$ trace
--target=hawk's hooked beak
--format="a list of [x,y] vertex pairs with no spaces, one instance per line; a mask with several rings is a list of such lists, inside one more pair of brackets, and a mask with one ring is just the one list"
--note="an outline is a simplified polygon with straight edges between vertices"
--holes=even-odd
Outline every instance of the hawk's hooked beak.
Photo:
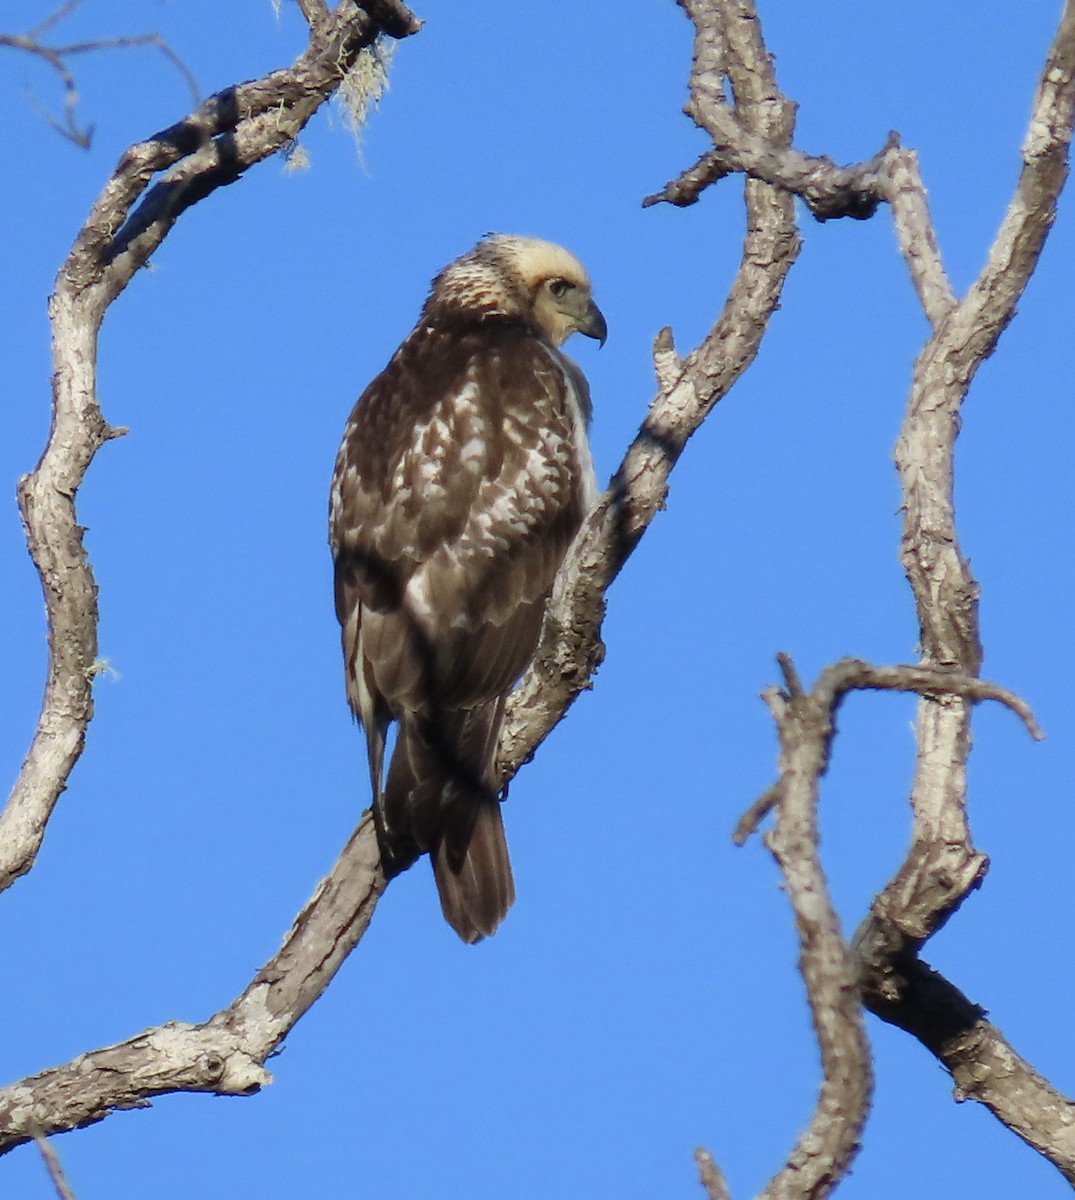
[[602,313],[592,298],[588,304],[576,327],[579,332],[598,341],[602,347],[607,339],[607,323]]

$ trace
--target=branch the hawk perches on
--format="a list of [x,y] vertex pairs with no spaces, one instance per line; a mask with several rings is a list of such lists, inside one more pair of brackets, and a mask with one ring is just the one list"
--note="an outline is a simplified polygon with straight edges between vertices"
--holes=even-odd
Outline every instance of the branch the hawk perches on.
[[[582,265],[563,248],[537,239],[493,234],[440,272],[414,329],[362,395],[347,423],[331,486],[330,533],[348,700],[366,735],[377,831],[385,874],[392,877],[429,852],[445,919],[468,944],[494,932],[515,898],[495,778],[495,752],[507,694],[533,658],[556,571],[597,494],[586,433],[592,408],[583,372],[558,348],[575,331],[604,342],[607,328]],[[399,722],[397,741],[385,778],[383,763],[386,734],[391,721]]]

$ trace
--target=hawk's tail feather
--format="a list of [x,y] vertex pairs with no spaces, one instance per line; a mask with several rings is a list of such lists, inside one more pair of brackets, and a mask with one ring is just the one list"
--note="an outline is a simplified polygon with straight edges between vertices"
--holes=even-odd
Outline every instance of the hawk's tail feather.
[[472,944],[494,933],[514,902],[515,892],[499,800],[489,798],[482,801],[477,809],[472,832],[462,861],[456,870],[451,863],[446,839],[442,837],[432,851],[431,860],[444,918],[465,943]]
[[417,714],[403,715],[386,782],[375,813],[382,860],[388,878],[408,868],[423,853],[429,851],[445,919],[465,942],[472,943],[493,933],[514,901],[514,887],[499,800],[492,782],[495,745],[503,714],[504,697],[496,697],[474,708],[442,712],[434,718]]

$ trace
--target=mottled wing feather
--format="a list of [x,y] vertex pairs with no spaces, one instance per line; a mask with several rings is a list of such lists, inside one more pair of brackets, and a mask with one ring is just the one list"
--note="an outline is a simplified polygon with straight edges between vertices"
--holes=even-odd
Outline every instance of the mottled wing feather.
[[[577,368],[521,326],[491,324],[464,335],[451,336],[422,327],[415,331],[360,400],[348,424],[333,483],[331,530],[337,577],[337,604],[349,663],[363,656],[377,696],[392,710],[472,706],[506,692],[528,663],[539,633],[545,598],[587,501],[578,459]],[[354,617],[356,597],[361,605],[361,651],[346,641],[360,632]],[[360,698],[351,695],[352,706],[362,719]]]

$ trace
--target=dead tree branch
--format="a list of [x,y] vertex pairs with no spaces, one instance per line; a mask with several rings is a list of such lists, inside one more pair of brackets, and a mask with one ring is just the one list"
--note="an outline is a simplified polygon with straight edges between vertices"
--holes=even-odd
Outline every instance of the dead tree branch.
[[902,911],[890,902],[880,918],[875,910],[852,939],[864,1004],[878,1017],[912,1035],[951,1073],[956,1101],[971,1099],[984,1104],[1001,1122],[1050,1161],[1070,1184],[1075,1185],[1075,1104],[1056,1089],[1010,1047],[1002,1032],[986,1018],[985,1011],[919,957],[918,948],[924,940],[897,927],[888,917],[890,911],[897,917],[914,916],[912,905],[921,904],[927,889],[916,879],[917,892],[908,892]]
[[868,1110],[872,1083],[870,1056],[861,1019],[857,983],[860,966],[842,937],[819,860],[816,815],[820,779],[828,767],[837,711],[848,692],[859,689],[891,689],[933,696],[943,692],[973,700],[994,699],[1015,711],[1035,738],[1042,736],[1026,703],[1008,691],[974,677],[958,675],[950,671],[910,666],[879,667],[847,658],[825,669],[809,694],[805,693],[788,655],[780,655],[786,690],[765,695],[778,726],[781,748],[779,781],[743,816],[735,835],[740,843],[768,810],[775,809],[776,825],[766,842],[780,866],[801,942],[800,968],[805,982],[822,1057],[824,1080],[813,1118],[788,1161],[763,1194],[768,1200],[826,1196],[845,1174],[856,1151]]
[[855,964],[840,927],[820,861],[817,816],[820,779],[826,769],[837,701],[834,693],[806,694],[802,689],[789,658],[785,657],[785,691],[771,690],[765,697],[779,729],[780,765],[775,827],[765,840],[782,873],[800,944],[799,968],[805,984],[824,1074],[814,1113],[784,1165],[760,1195],[765,1200],[793,1200],[826,1197],[846,1174],[858,1150],[873,1091],[872,1062],[856,987]]
[[[916,362],[908,408],[895,453],[903,491],[904,524],[901,556],[917,606],[923,667],[949,669],[971,677],[978,672],[982,654],[978,624],[978,587],[958,543],[953,502],[954,452],[962,405],[978,366],[991,354],[1036,266],[1067,174],[1075,98],[1075,5],[1068,0],[1040,79],[1028,132],[1023,142],[1020,180],[982,272],[961,301],[932,308],[922,299],[935,330]],[[875,901],[855,939],[864,1001],[875,1014],[912,1032],[949,1068],[962,1094],[983,1101],[1000,1120],[1051,1160],[1070,1181],[1075,1182],[1075,1107],[1022,1062],[999,1033],[954,987],[916,957],[924,941],[947,921],[984,876],[989,860],[973,847],[966,812],[966,764],[970,747],[969,708],[962,698],[922,698],[916,724],[918,754],[911,796],[913,815],[912,845],[905,863]],[[901,246],[910,239],[896,212]]]
[[[498,751],[505,783],[528,760],[591,679],[604,656],[600,636],[607,591],[657,512],[665,506],[669,476],[690,437],[753,361],[801,245],[789,196],[751,179],[745,190],[747,234],[740,264],[719,317],[702,344],[684,358],[676,354],[670,329],[662,330],[654,344],[654,362],[658,390],[641,427],[602,498],[580,532],[557,579],[537,656],[510,700]],[[714,0],[683,0],[682,6],[696,27],[690,86],[695,120],[705,128],[715,97],[722,96],[725,77],[730,81],[738,120],[778,147],[789,145],[793,130],[793,108],[778,92],[772,65],[758,34],[752,5],[719,3]]]
[[722,1172],[710,1153],[702,1148],[697,1148],[694,1156],[699,1175],[700,1181],[707,1194],[709,1200],[731,1200],[730,1193]]
[[[343,0],[328,19],[316,22],[307,48],[290,69],[218,93],[182,122],[127,150],[96,203],[60,272],[50,306],[53,334],[53,422],[49,442],[35,471],[19,482],[19,497],[29,549],[40,574],[45,596],[50,654],[44,701],[32,744],[0,820],[0,889],[31,868],[53,808],[83,747],[92,707],[97,641],[96,585],[82,546],[74,495],[99,447],[119,433],[106,423],[96,399],[96,339],[106,309],[160,244],[183,210],[290,142],[341,82],[361,52],[390,27],[401,36],[417,30],[419,22],[395,0],[379,0],[367,8]],[[384,886],[372,823],[366,815],[330,875],[319,887],[276,954],[235,1002],[199,1026],[172,1022],[0,1090],[0,1153],[32,1138],[92,1124],[118,1109],[142,1106],[154,1095],[180,1090],[248,1095],[269,1079],[263,1063],[326,986],[364,931]]]
[[[390,27],[399,37],[418,30],[418,21],[395,0],[378,0],[367,8],[343,0],[329,18],[315,22],[307,49],[290,68],[212,96],[185,120],[127,151],[95,204],[60,272],[50,306],[53,335],[53,421],[49,442],[35,471],[20,481],[19,499],[30,550],[45,593],[50,659],[41,716],[29,751],[0,820],[0,890],[31,868],[50,816],[81,751],[92,712],[92,682],[97,670],[97,589],[84,551],[75,506],[76,491],[100,445],[123,431],[108,426],[96,400],[96,339],[106,309],[153,253],[184,210],[290,142],[344,78],[361,52]],[[154,1095],[179,1090],[248,1095],[268,1080],[263,1063],[325,987],[365,929],[384,884],[371,822],[366,817],[272,959],[234,1003],[201,1025],[170,1023],[0,1090],[0,1153],[32,1138],[91,1124],[118,1109],[142,1106]]]
[[[1036,741],[1045,737],[1026,702],[1014,693],[974,676],[964,676],[950,670],[908,665],[877,667],[857,659],[846,658],[826,668],[819,677],[811,694],[830,714],[828,737],[833,733],[835,716],[846,695],[853,690],[891,690],[909,692],[932,697],[948,695],[963,697],[972,701],[995,700],[1012,710],[1023,722],[1027,730]],[[777,783],[755,801],[740,819],[733,834],[733,841],[740,846],[754,833],[764,818],[778,806],[782,793],[782,783]],[[786,677],[796,681],[791,686],[797,692],[803,691],[793,672],[790,656],[781,653],[777,658]],[[829,747],[826,743],[823,769],[827,767]]]
[[[96,584],[84,551],[74,495],[98,449],[123,431],[108,426],[96,399],[96,339],[106,309],[156,249],[184,210],[289,143],[345,76],[357,58],[386,28],[351,0],[341,0],[330,21],[319,24],[293,67],[212,95],[185,120],[128,149],[94,205],[58,276],[50,307],[53,341],[53,420],[48,444],[35,470],[19,481],[18,494],[29,549],[42,581],[48,629],[49,663],[42,709],[32,742],[0,820],[0,891],[31,868],[50,815],[81,752],[92,711],[92,683],[98,669]],[[401,5],[378,0],[377,10],[395,30],[416,30],[419,24]]]
[[[977,609],[979,588],[959,547],[953,508],[953,460],[961,407],[978,366],[992,352],[1038,262],[1067,173],[1075,92],[1075,5],[1068,0],[1040,79],[1028,133],[1023,144],[1021,177],[985,267],[962,301],[956,298],[943,265],[915,155],[893,134],[874,158],[846,168],[758,135],[727,101],[719,78],[693,93],[689,112],[713,137],[714,147],[646,203],[692,204],[706,187],[735,172],[799,196],[818,220],[869,217],[885,202],[891,209],[900,249],[933,333],[916,362],[910,400],[896,455],[904,494],[903,561],[917,606],[923,651],[919,668],[899,668],[887,681],[873,668],[843,663],[831,668],[828,684],[842,688],[858,672],[861,686],[907,687],[921,693],[917,725],[918,761],[912,796],[914,827],[911,853],[889,886],[878,896],[854,943],[864,1000],[875,1013],[915,1033],[951,1070],[962,1095],[974,1095],[1071,1178],[1073,1107],[1023,1062],[957,989],[916,959],[921,944],[947,920],[984,875],[988,860],[971,843],[966,814],[966,762],[969,751],[969,702],[991,695],[1017,710],[1037,737],[1029,712],[1015,696],[976,682],[981,656]],[[753,805],[736,830],[736,841],[743,840],[767,812],[784,804],[786,788],[782,782]],[[922,686],[944,673],[950,687]]]
[[228,1006],[201,1024],[173,1022],[147,1030],[127,1041],[84,1054],[70,1062],[0,1089],[0,1154],[35,1138],[90,1125],[119,1110],[146,1106],[154,1096],[176,1091],[205,1092],[220,1095],[250,1095],[272,1079],[264,1063],[323,991],[365,931],[385,885],[372,819],[367,811],[330,874],[297,917],[277,954],[260,969],[248,988]]
[[823,670],[810,693],[805,692],[788,654],[778,656],[785,680],[784,691],[771,690],[764,696],[776,721],[780,739],[780,779],[747,811],[736,829],[735,840],[741,844],[769,811],[776,811],[776,825],[765,841],[780,867],[800,938],[800,968],[806,987],[821,1054],[824,1077],[814,1115],[785,1165],[761,1195],[767,1200],[792,1200],[827,1196],[849,1169],[865,1124],[872,1088],[871,1058],[862,1021],[858,990],[859,962],[843,938],[820,863],[816,817],[820,779],[828,767],[838,709],[850,690],[867,689],[912,691],[925,696],[957,695],[973,701],[993,699],[1014,710],[1035,738],[1042,736],[1028,707],[1019,697],[986,681],[941,669],[910,666],[876,667],[856,659],[844,659]]

